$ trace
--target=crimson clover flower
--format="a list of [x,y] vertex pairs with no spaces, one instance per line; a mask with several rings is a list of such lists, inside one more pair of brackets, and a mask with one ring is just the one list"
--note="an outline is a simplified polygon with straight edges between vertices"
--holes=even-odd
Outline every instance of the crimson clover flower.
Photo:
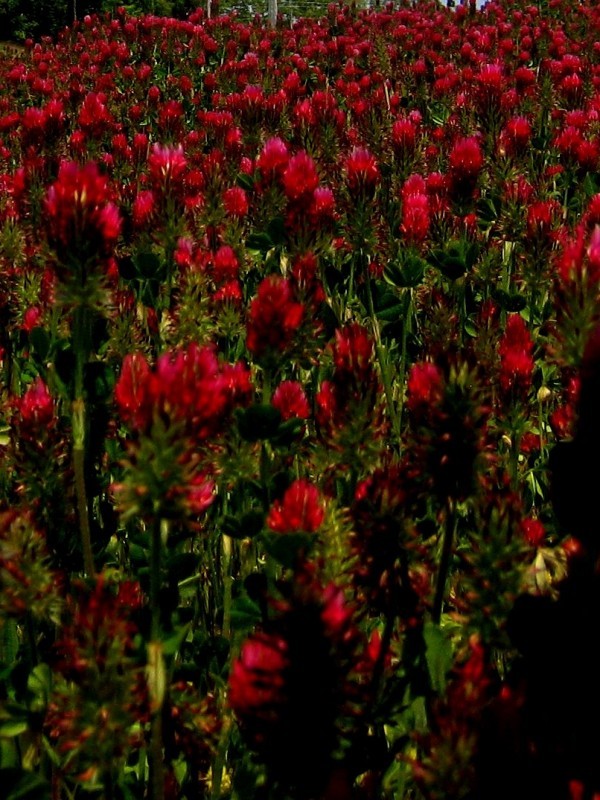
[[280,412],[282,420],[286,421],[293,418],[306,419],[310,416],[310,407],[305,393],[300,383],[293,381],[284,381],[276,388],[271,401],[272,405]]
[[513,315],[508,318],[504,334],[499,343],[500,365],[500,373],[499,378],[501,390],[505,393],[512,392],[515,396],[524,397],[531,386],[534,366],[534,360],[532,355],[533,347],[533,341],[523,318],[519,315]]
[[356,200],[372,198],[380,181],[380,171],[376,159],[366,147],[355,146],[346,158],[344,165],[347,186],[351,194]]
[[282,353],[288,350],[293,343],[293,339],[304,318],[304,306],[295,300],[291,284],[287,279],[279,276],[269,276],[260,283],[256,296],[250,304],[247,326],[247,348],[258,359]]
[[321,496],[316,486],[304,479],[300,479],[293,482],[285,492],[281,501],[275,501],[267,517],[267,524],[270,530],[279,533],[316,533],[324,520],[325,513]]
[[[88,262],[105,262],[113,254],[121,229],[121,219],[117,206],[112,202],[107,177],[101,174],[96,164],[91,162],[81,166],[75,162],[63,161],[60,165],[57,178],[47,192],[44,205],[48,242],[56,256],[55,270],[60,283],[69,284],[76,278],[84,282]],[[80,274],[74,276],[71,271],[78,266]]]
[[266,766],[272,780],[293,797],[304,800],[321,795],[337,765],[333,754],[345,735],[352,729],[355,705],[365,690],[361,680],[361,671],[373,669],[367,648],[354,623],[352,609],[346,604],[342,590],[333,584],[322,588],[311,574],[300,573],[295,576],[293,583],[282,586],[283,599],[274,604],[274,616],[263,629],[251,634],[242,645],[239,656],[233,661],[229,679],[229,702],[239,723],[242,736]]
[[450,191],[456,197],[462,199],[468,198],[472,195],[484,163],[484,156],[478,138],[474,136],[457,139],[449,155],[449,171]]

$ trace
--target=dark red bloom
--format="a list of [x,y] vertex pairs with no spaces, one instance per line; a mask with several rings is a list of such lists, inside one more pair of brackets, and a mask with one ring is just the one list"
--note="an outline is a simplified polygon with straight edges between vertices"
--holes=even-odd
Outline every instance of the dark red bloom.
[[285,352],[293,342],[294,335],[300,326],[304,317],[304,306],[296,301],[289,281],[279,276],[271,276],[264,279],[259,286],[257,294],[250,305],[247,329],[247,347],[252,354],[260,358],[271,354]]

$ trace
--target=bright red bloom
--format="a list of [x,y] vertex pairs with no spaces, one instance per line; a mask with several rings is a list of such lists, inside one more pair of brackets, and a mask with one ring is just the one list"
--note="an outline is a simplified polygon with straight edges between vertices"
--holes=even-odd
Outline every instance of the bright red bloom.
[[245,191],[240,187],[231,187],[223,192],[223,205],[227,214],[233,217],[240,218],[245,217],[249,210],[249,202]]
[[552,232],[562,210],[560,204],[554,200],[549,200],[545,201],[538,201],[529,206],[527,214],[527,232],[529,237],[541,241],[545,240],[550,242],[552,239]]
[[289,154],[287,146],[280,138],[276,137],[266,142],[257,160],[257,165],[261,172],[264,178],[272,178],[273,176],[282,174],[289,160]]
[[223,245],[217,251],[213,259],[212,273],[215,281],[220,284],[234,280],[239,277],[239,261],[233,249],[228,245]]
[[323,522],[325,512],[320,494],[316,486],[305,480],[300,479],[293,482],[284,495],[282,501],[276,501],[272,506],[267,518],[267,525],[272,531],[280,533],[315,533]]
[[163,194],[170,192],[177,193],[182,191],[187,168],[187,160],[181,147],[162,146],[158,143],[153,145],[148,161],[148,166],[152,188]]
[[282,182],[287,199],[295,203],[308,202],[312,197],[313,193],[319,184],[319,179],[313,159],[306,153],[302,151],[297,154],[290,159],[283,173]]
[[300,383],[293,381],[283,381],[274,392],[271,403],[280,412],[281,416],[284,421],[294,418],[307,419],[310,414],[310,407],[305,393]]
[[60,166],[57,179],[47,192],[45,203],[45,210],[49,242],[61,262],[74,257],[84,261],[90,258],[108,258],[112,253],[121,229],[121,219],[117,207],[111,202],[107,178],[99,172],[96,163],[89,163],[83,166],[73,162],[63,161]]
[[411,244],[421,244],[427,236],[430,224],[430,207],[425,181],[418,175],[412,175],[406,181],[402,190],[402,220],[400,228],[407,242]]
[[300,326],[304,317],[304,305],[295,301],[290,281],[278,276],[269,276],[262,281],[258,288],[257,296],[251,301],[247,327],[247,348],[253,355],[260,357],[273,353],[283,353],[292,343],[294,335]]
[[154,193],[150,190],[142,190],[136,197],[132,206],[132,219],[134,226],[138,229],[144,229],[149,223],[156,210],[156,199]]
[[514,156],[525,151],[531,139],[532,133],[532,128],[530,123],[526,117],[520,116],[515,116],[507,122],[500,135],[500,149],[509,156]]
[[499,342],[500,366],[500,387],[506,393],[513,391],[523,394],[527,392],[531,385],[534,366],[534,360],[532,355],[533,347],[533,340],[521,315],[513,315],[508,318],[504,335]]
[[380,171],[375,157],[371,154],[367,148],[355,146],[345,160],[345,168],[347,184],[351,193],[359,198],[363,197],[368,198],[373,196],[380,180]]
[[454,145],[449,156],[449,175],[451,190],[454,194],[464,196],[472,194],[484,163],[483,153],[477,137],[472,136],[459,139]]
[[120,377],[115,386],[114,397],[122,420],[136,430],[142,430],[148,427],[152,420],[153,406],[151,371],[145,356],[140,353],[131,353],[124,356]]
[[38,376],[34,382],[17,402],[18,419],[14,422],[18,427],[20,435],[25,438],[38,438],[41,431],[45,430],[55,423],[55,410],[54,401],[44,381]]
[[192,438],[203,440],[217,434],[221,431],[234,404],[245,401],[251,390],[247,369],[241,365],[229,365],[221,366],[213,349],[192,344],[187,349],[164,353],[159,357],[155,369],[151,370],[143,354],[127,354],[124,359],[121,374],[115,388],[115,400],[122,418],[133,430],[144,433],[149,431],[156,415],[184,424],[184,432]]
[[398,157],[411,157],[415,151],[418,132],[418,127],[412,120],[405,118],[396,120],[392,126],[391,135],[391,141]]

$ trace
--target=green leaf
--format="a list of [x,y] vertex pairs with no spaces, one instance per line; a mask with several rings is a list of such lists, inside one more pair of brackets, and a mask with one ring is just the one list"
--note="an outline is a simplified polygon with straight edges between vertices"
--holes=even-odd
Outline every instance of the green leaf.
[[269,439],[277,434],[281,418],[280,412],[270,404],[257,404],[244,409],[237,410],[236,417],[240,434],[244,440],[251,442]]
[[399,257],[395,262],[391,262],[385,267],[384,277],[388,283],[398,288],[414,288],[421,284],[423,280],[427,264],[421,257],[413,253],[409,253]]
[[236,180],[237,185],[247,191],[252,191],[254,188],[254,181],[252,176],[245,173],[239,173]]
[[0,723],[0,738],[15,738],[28,730],[28,723],[26,719],[12,719]]
[[299,533],[266,533],[262,535],[261,539],[268,554],[284,567],[293,567],[297,562],[300,555],[305,553],[310,550],[315,540],[314,534],[298,532]]
[[431,684],[434,690],[441,694],[444,690],[446,685],[446,680],[447,674],[451,667],[453,662],[453,656],[451,643],[442,630],[438,625],[430,622],[426,624],[423,632],[426,648],[426,658]]
[[164,276],[164,267],[163,263],[158,255],[152,252],[142,252],[134,255],[132,258],[138,277],[145,280],[152,279],[161,280]]
[[252,510],[240,515],[227,515],[223,521],[222,525],[222,529],[225,534],[237,539],[251,538],[259,534],[264,527],[265,515],[264,511],[256,510]]
[[39,776],[21,769],[13,768],[0,769],[0,782],[5,800],[50,800],[50,787],[48,783]]
[[34,352],[41,362],[46,362],[50,348],[50,335],[43,327],[36,327],[29,333],[29,339]]
[[272,219],[269,223],[267,229],[267,233],[274,246],[283,245],[286,241],[285,222],[283,218],[278,216]]
[[245,244],[247,249],[260,252],[264,255],[275,246],[269,234],[265,232],[252,233],[247,239]]
[[253,628],[260,622],[262,617],[259,605],[246,595],[242,594],[233,601],[231,611],[231,622],[233,629],[237,632],[245,632]]
[[515,313],[521,311],[526,307],[527,301],[525,296],[519,292],[510,293],[502,289],[496,289],[492,291],[492,297],[504,311]]

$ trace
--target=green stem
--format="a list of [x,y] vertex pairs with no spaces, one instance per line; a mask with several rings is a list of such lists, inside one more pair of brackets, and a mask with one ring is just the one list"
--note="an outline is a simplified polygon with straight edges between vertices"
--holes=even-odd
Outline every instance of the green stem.
[[443,536],[442,551],[437,577],[432,616],[434,623],[440,624],[447,579],[449,570],[456,528],[457,519],[452,501],[449,499],[447,503],[445,525]]
[[[232,540],[228,535],[222,535],[222,565],[223,587],[223,611],[222,634],[230,643],[230,658],[231,656],[231,613],[233,578],[231,571]],[[229,740],[231,723],[226,706],[226,697],[224,689],[222,695],[224,722],[215,759],[213,763],[211,796],[212,800],[217,800],[221,795],[222,783]]]
[[[157,648],[161,640],[161,613],[160,604],[162,543],[163,521],[157,510],[151,530],[150,575],[151,631],[151,644]],[[156,697],[157,707],[154,712],[151,722],[151,734],[149,752],[150,782],[152,800],[164,800],[163,728],[162,723],[162,717],[163,697]],[[157,657],[162,658],[162,649]],[[159,670],[163,665],[159,665]]]
[[73,313],[73,330],[72,341],[75,357],[75,370],[74,399],[72,409],[73,449],[73,461],[76,497],[85,573],[92,578],[95,573],[91,540],[91,531],[89,517],[89,507],[85,476],[86,409],[84,394],[84,369],[91,350],[91,310],[84,306],[77,306]]
[[401,432],[399,419],[395,405],[394,396],[387,355],[386,351],[382,343],[379,323],[375,314],[371,283],[371,279],[367,267],[365,275],[368,309],[373,331],[376,352],[380,368],[386,400],[387,408],[396,444],[399,444]]
[[80,528],[84,568],[85,573],[90,577],[94,577],[95,570],[91,540],[91,531],[89,519],[89,512],[85,479],[85,438],[84,434],[85,422],[85,404],[82,397],[73,402],[73,463],[77,506]]
[[402,331],[400,360],[398,376],[399,396],[397,415],[399,426],[401,424],[404,406],[404,399],[407,365],[407,356],[408,334],[411,329],[412,324],[413,302],[413,293],[412,289],[407,289],[407,299]]

